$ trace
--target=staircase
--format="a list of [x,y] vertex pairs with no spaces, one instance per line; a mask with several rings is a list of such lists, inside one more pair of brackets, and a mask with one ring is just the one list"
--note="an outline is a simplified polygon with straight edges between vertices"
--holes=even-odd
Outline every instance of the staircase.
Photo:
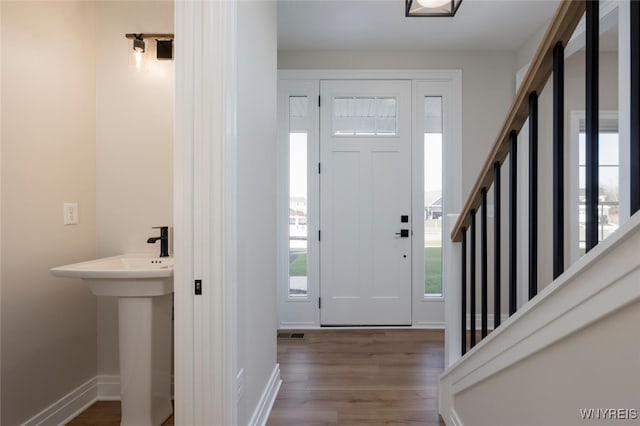
[[[640,335],[635,328],[640,318],[640,213],[640,153],[640,1],[609,2],[617,11],[622,36],[628,30],[628,42],[619,44],[619,54],[628,58],[628,81],[629,103],[620,102],[620,126],[620,139],[628,140],[628,151],[619,151],[629,162],[628,170],[622,168],[620,178],[626,191],[620,194],[628,219],[604,241],[597,233],[601,220],[599,190],[599,26],[602,4],[597,1],[561,1],[526,75],[477,181],[460,215],[446,218],[445,225],[451,230],[450,257],[445,259],[448,295],[446,302],[447,327],[446,340],[447,368],[440,378],[439,411],[446,424],[479,426],[558,425],[599,424],[613,420],[640,421],[640,407],[637,396],[640,389]],[[579,26],[584,27],[586,64],[585,111],[586,188],[585,195],[585,255],[567,267],[566,208],[564,72],[565,49]],[[538,190],[538,98],[551,76],[553,83],[553,189],[549,195]],[[539,290],[538,267],[538,205],[551,202],[553,214],[553,240],[553,282]],[[528,124],[528,212],[518,212],[518,206],[518,134]],[[488,264],[490,256],[493,265],[493,324],[488,324],[489,300]],[[493,250],[488,250],[488,191],[493,194]],[[527,222],[527,251],[518,253],[518,220]],[[501,169],[508,160],[508,203],[501,205]],[[503,249],[500,244],[503,227],[508,235],[508,246]],[[503,259],[508,262],[508,274],[503,278],[500,273]],[[527,265],[526,283],[522,281],[518,268]],[[507,291],[508,306],[502,306],[500,293]],[[524,291],[529,300],[518,304],[518,293]],[[507,220],[502,225],[500,211],[508,209]],[[477,214],[480,222],[480,237],[477,241]]]

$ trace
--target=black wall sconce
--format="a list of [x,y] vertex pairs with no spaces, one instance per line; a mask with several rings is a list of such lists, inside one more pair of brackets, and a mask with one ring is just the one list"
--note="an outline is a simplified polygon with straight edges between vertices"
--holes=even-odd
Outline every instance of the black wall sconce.
[[138,34],[133,33],[129,33],[125,35],[127,39],[133,39],[133,50],[136,52],[145,53],[145,39],[156,39],[156,58],[159,60],[169,60],[173,59],[173,46],[174,34],[170,33],[152,33],[146,34],[142,33]]
[[410,17],[453,17],[457,11],[463,0],[405,0],[405,16]]

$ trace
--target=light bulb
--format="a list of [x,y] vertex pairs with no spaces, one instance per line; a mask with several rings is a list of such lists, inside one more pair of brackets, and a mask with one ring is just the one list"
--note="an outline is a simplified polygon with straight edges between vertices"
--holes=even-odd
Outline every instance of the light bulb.
[[138,72],[141,68],[142,58],[142,53],[143,52],[135,50],[137,51],[134,51],[134,54],[136,69]]
[[417,0],[420,5],[426,8],[434,9],[435,8],[439,8],[451,3],[451,0]]

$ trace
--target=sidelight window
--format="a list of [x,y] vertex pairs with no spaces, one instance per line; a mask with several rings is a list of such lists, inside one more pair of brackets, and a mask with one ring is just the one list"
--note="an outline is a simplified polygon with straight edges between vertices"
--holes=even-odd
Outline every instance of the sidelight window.
[[442,223],[443,207],[442,198],[443,194],[442,177],[443,142],[442,105],[442,97],[428,96],[424,98],[424,243],[424,292],[426,297],[442,297]]
[[308,98],[304,96],[290,96],[289,101],[289,289],[289,297],[306,297],[308,293],[308,252],[307,239],[308,235],[307,224],[308,201],[307,170],[308,126]]

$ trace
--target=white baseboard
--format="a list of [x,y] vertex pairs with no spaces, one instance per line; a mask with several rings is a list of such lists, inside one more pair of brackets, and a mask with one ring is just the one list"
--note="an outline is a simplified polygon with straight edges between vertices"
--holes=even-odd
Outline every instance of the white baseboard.
[[[98,375],[78,387],[24,423],[23,426],[53,426],[64,425],[77,416],[91,405],[97,401],[120,401],[120,380],[119,375]],[[171,386],[172,389],[171,394],[173,397],[173,377],[172,375]],[[279,380],[279,366],[278,365],[277,378]],[[267,414],[267,418],[271,408],[269,407]],[[279,382],[277,384],[279,389]]]
[[97,378],[92,378],[69,393],[33,417],[23,424],[25,426],[36,426],[63,425],[75,417],[96,401],[97,395]]
[[282,381],[280,378],[280,373],[279,364],[276,364],[269,380],[263,392],[249,423],[250,426],[265,426],[268,419],[272,408],[280,388]]
[[420,322],[415,322],[411,328],[422,329],[440,329],[444,330],[445,328],[445,323],[442,321],[424,321]]
[[412,325],[402,326],[327,326],[317,326],[319,325],[294,327],[288,326],[279,326],[278,331],[284,332],[288,331],[315,330],[326,330],[330,331],[343,330],[390,330],[397,329],[401,330],[420,329],[445,329],[445,323],[441,321],[424,321],[422,322],[417,322]]
[[97,375],[97,400],[104,401],[120,401],[120,379],[119,375]]
[[[97,401],[120,401],[120,375],[97,375]],[[174,378],[171,374],[171,396],[174,397]]]

